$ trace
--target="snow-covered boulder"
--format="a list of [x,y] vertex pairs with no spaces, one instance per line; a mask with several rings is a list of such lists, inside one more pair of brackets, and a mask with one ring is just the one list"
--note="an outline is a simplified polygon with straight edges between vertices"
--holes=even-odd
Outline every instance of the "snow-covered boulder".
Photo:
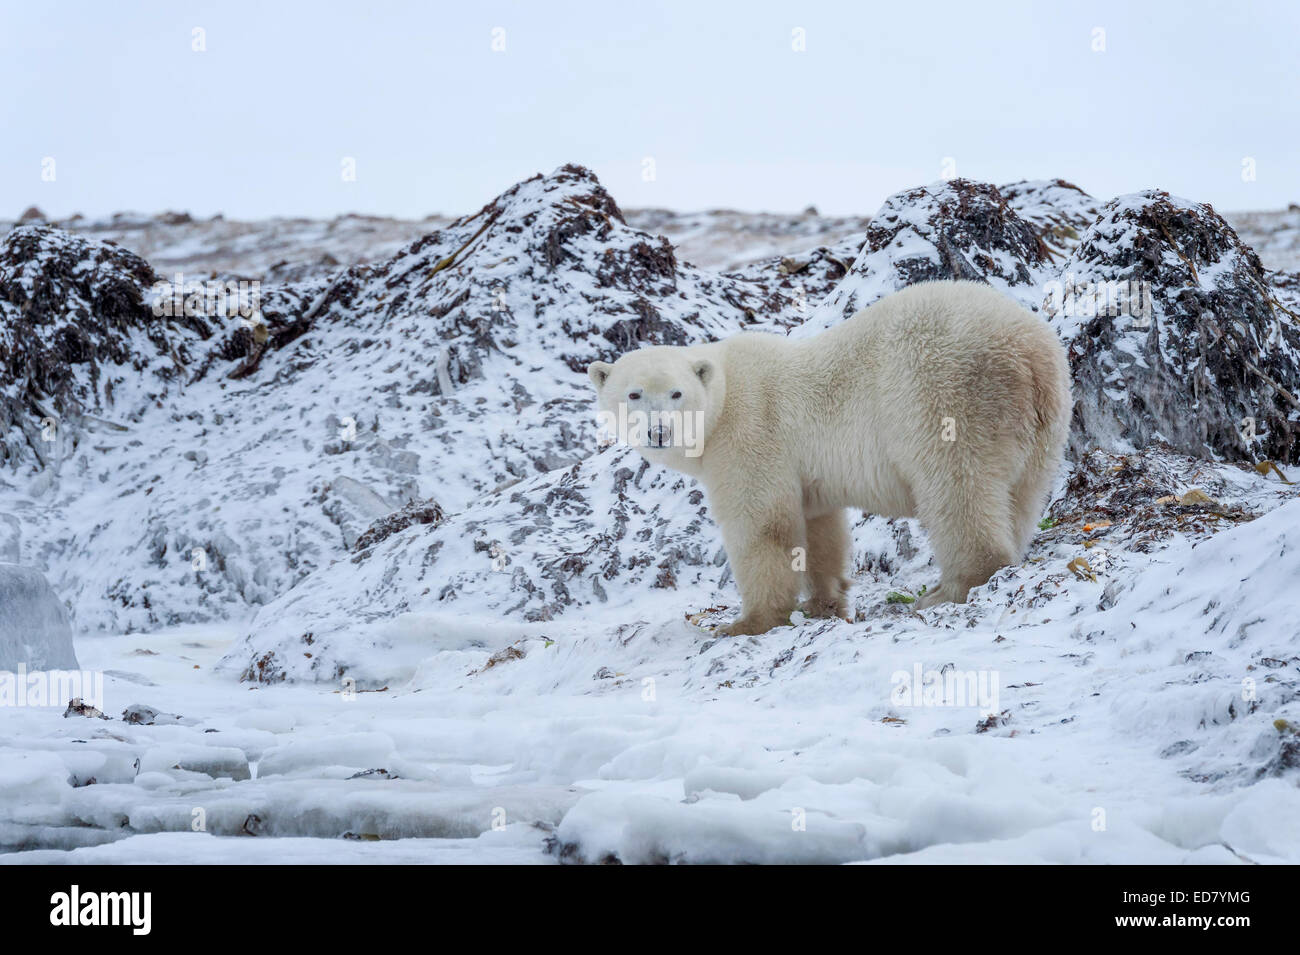
[[799,334],[811,334],[836,324],[888,294],[919,282],[943,279],[963,279],[987,282],[1036,308],[1041,270],[1050,263],[1048,250],[1035,227],[1021,217],[994,185],[955,179],[903,191],[890,197],[871,219],[865,244],[846,277],[820,305]]
[[29,670],[75,670],[79,668],[74,650],[69,618],[63,606],[41,572],[33,568],[7,563],[0,563],[0,670],[15,671],[21,663]]
[[1189,455],[1240,460],[1294,461],[1300,414],[1300,329],[1278,304],[1258,257],[1211,207],[1151,190],[1110,200],[1061,269],[1058,286],[1044,307],[1069,348],[1076,404],[1071,450],[1077,455],[1090,446],[1141,448],[1158,439]]
[[158,317],[147,303],[148,291],[159,278],[145,261],[126,249],[42,225],[12,229],[0,244],[0,464],[14,468],[33,463],[38,467],[55,466],[74,449],[83,430],[124,430],[124,419],[134,419],[183,380],[210,328],[201,316]]
[[1061,179],[1049,180],[1025,180],[999,186],[998,191],[1014,211],[1037,231],[1044,243],[1053,262],[1059,262],[1061,253],[1067,254],[1077,246],[1083,235],[1099,215],[1101,203],[1073,184]]

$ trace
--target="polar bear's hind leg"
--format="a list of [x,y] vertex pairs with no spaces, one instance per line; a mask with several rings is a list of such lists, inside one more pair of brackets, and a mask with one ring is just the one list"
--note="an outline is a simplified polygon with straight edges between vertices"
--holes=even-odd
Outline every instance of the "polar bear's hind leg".
[[1050,349],[1044,349],[1040,367],[1033,376],[1035,429],[1022,472],[1012,487],[1018,557],[1023,555],[1034,535],[1042,511],[1048,500],[1061,460],[1067,436],[1071,412],[1071,401],[1068,382],[1068,369]]
[[1031,460],[1013,488],[1012,494],[1015,524],[1015,541],[1018,559],[1023,557],[1033,537],[1051,489],[1054,473],[1048,460]]
[[807,614],[816,617],[847,617],[847,566],[851,552],[849,531],[845,510],[837,509],[830,513],[806,519],[808,554],[807,574],[810,594],[806,607]]
[[950,485],[937,487],[925,498],[919,517],[935,552],[942,576],[938,587],[926,593],[916,604],[918,609],[944,602],[965,603],[971,588],[984,584],[998,569],[1016,562],[1019,558],[1011,497],[1001,482],[982,483],[972,480],[958,480]]

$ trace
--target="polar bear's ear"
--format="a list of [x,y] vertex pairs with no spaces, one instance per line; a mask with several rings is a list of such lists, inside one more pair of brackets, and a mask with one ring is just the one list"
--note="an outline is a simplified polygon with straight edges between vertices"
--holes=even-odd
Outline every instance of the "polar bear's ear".
[[701,359],[693,363],[693,371],[703,384],[708,384],[714,373],[714,367],[710,361]]
[[590,364],[587,370],[590,377],[595,386],[599,389],[604,385],[613,367],[610,363],[597,361]]

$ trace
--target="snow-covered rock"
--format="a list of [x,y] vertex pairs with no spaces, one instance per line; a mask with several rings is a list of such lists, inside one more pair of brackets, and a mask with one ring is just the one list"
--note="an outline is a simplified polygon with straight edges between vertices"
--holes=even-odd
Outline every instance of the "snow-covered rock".
[[1059,292],[1045,308],[1069,347],[1076,405],[1072,448],[1076,454],[1089,445],[1140,448],[1159,439],[1188,454],[1233,459],[1294,461],[1300,416],[1300,329],[1279,305],[1258,258],[1212,208],[1153,190],[1110,200],[1061,269]]
[[1020,218],[1035,228],[1044,243],[1053,262],[1059,262],[1060,253],[1068,254],[1078,243],[1099,214],[1101,203],[1075,185],[1060,179],[1052,180],[1026,180],[999,186],[998,191]]
[[145,292],[157,278],[146,261],[124,249],[43,226],[26,226],[10,231],[0,246],[0,464],[16,469],[34,458],[39,466],[57,467],[75,447],[82,430],[125,430],[120,419],[136,417],[182,381],[197,344],[209,331],[201,319],[181,316],[174,320],[158,320],[145,302]]
[[1153,190],[1101,203],[1062,180],[1018,182],[1000,188],[959,179],[898,193],[871,220],[865,245],[846,276],[793,334],[813,335],[890,293],[918,281],[955,278],[987,282],[1050,320],[1070,349],[1076,405],[1069,452],[1076,458],[1092,446],[1125,451],[1161,440],[1188,454],[1231,460],[1295,460],[1300,414],[1300,333],[1295,322],[1295,284],[1286,273],[1266,273],[1255,254],[1212,208]]
[[994,185],[954,179],[908,190],[892,195],[871,219],[865,244],[844,280],[821,302],[798,334],[813,334],[839,322],[883,297],[917,282],[944,279],[962,279],[988,282],[1035,309],[1038,304],[1039,271],[1049,263],[1049,251],[1036,228],[1020,216]]

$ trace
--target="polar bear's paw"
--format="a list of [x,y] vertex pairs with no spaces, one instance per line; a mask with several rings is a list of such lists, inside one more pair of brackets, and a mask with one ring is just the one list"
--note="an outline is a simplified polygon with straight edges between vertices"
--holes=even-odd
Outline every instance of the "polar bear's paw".
[[948,584],[942,583],[940,585],[928,591],[918,598],[915,604],[917,610],[924,609],[945,603],[966,603],[969,587],[961,590]]
[[809,618],[838,618],[848,621],[847,600],[843,597],[838,598],[811,598],[798,608]]
[[755,614],[753,615],[743,615],[731,624],[718,628],[718,634],[731,636],[754,635],[764,634],[777,627],[790,625],[788,614],[784,617],[778,614],[763,615]]

